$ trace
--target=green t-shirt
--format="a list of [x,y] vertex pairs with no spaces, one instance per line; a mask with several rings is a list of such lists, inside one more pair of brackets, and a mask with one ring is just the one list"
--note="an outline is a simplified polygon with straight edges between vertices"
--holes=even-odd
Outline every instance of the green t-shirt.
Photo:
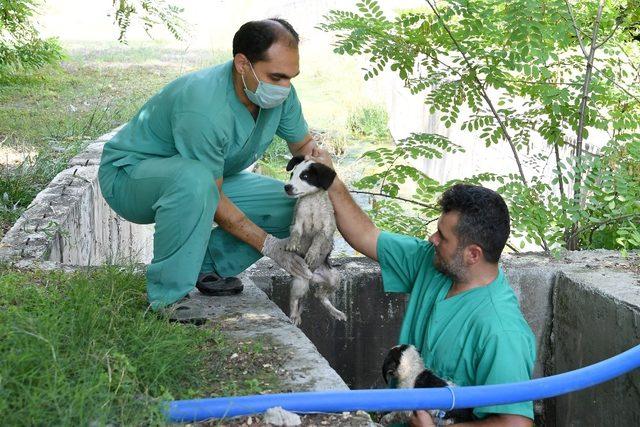
[[146,158],[179,156],[203,162],[216,178],[238,173],[256,161],[265,151],[276,135],[291,143],[302,141],[309,131],[303,116],[299,99],[293,86],[289,96],[282,105],[271,109],[261,109],[256,120],[238,98],[235,92],[232,79],[232,60],[223,64],[185,75],[171,82],[146,102],[138,112],[104,147],[101,163],[117,166],[133,165]]
[[[496,279],[487,286],[469,290],[449,298],[445,298],[452,284],[451,280],[436,270],[433,264],[434,247],[431,243],[411,237],[382,232],[378,238],[377,251],[385,291],[410,293],[399,339],[399,344],[412,344],[420,351],[426,366],[440,376],[460,386],[497,384],[530,380],[535,359],[535,338],[520,309],[516,296],[507,281],[501,268]],[[533,402],[474,408],[474,414],[480,419],[492,414],[517,414],[533,419]]]

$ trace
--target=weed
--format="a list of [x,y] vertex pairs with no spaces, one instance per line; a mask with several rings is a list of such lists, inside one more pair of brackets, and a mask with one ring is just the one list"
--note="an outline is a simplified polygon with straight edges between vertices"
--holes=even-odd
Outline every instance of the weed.
[[386,141],[391,137],[388,128],[388,116],[386,111],[382,106],[376,105],[369,105],[360,107],[351,112],[347,120],[347,126],[351,133],[356,137],[363,137]]

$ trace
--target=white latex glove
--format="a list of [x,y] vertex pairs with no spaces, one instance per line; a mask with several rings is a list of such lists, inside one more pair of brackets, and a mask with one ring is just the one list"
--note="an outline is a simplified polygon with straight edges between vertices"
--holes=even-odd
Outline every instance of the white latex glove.
[[262,254],[270,258],[291,275],[308,279],[311,279],[312,273],[303,259],[298,255],[285,249],[288,239],[279,239],[270,234],[268,234],[264,242],[262,250]]

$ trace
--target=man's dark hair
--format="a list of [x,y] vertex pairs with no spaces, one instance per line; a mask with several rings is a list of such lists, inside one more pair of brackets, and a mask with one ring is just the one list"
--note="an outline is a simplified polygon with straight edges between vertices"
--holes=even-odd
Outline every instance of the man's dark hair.
[[486,262],[497,263],[510,233],[510,221],[508,208],[502,197],[495,191],[479,186],[464,184],[457,184],[444,192],[439,202],[443,213],[456,212],[460,214],[458,223],[455,231],[462,247],[472,244],[477,244],[482,248]]
[[280,18],[271,18],[266,20],[252,21],[243,24],[235,34],[233,40],[233,56],[239,53],[243,54],[253,63],[266,60],[266,51],[277,41],[283,41],[293,47],[297,47],[299,42],[299,36],[289,22]]

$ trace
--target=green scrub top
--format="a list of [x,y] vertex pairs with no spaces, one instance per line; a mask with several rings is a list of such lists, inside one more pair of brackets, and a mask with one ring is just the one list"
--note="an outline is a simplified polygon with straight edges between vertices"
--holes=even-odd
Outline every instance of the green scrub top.
[[308,133],[308,127],[302,113],[300,102],[293,85],[289,96],[282,105],[271,109],[260,109],[256,120],[238,98],[235,92],[232,79],[233,60],[220,65],[185,75],[170,83],[146,102],[136,115],[104,146],[101,164],[112,164],[116,166],[134,165],[147,158],[179,156],[200,161],[211,171],[215,178],[236,174],[255,162],[265,151],[276,134],[291,144],[302,141]]
[[[423,357],[426,366],[440,376],[460,386],[497,384],[531,380],[535,356],[535,338],[521,311],[516,297],[501,268],[496,279],[487,286],[469,290],[449,298],[445,298],[452,284],[451,279],[438,272],[433,265],[435,250],[431,243],[411,237],[382,232],[378,238],[377,251],[385,291],[410,293],[398,343],[415,345]],[[517,414],[533,419],[533,402],[474,408],[474,415],[482,419],[491,414]]]

